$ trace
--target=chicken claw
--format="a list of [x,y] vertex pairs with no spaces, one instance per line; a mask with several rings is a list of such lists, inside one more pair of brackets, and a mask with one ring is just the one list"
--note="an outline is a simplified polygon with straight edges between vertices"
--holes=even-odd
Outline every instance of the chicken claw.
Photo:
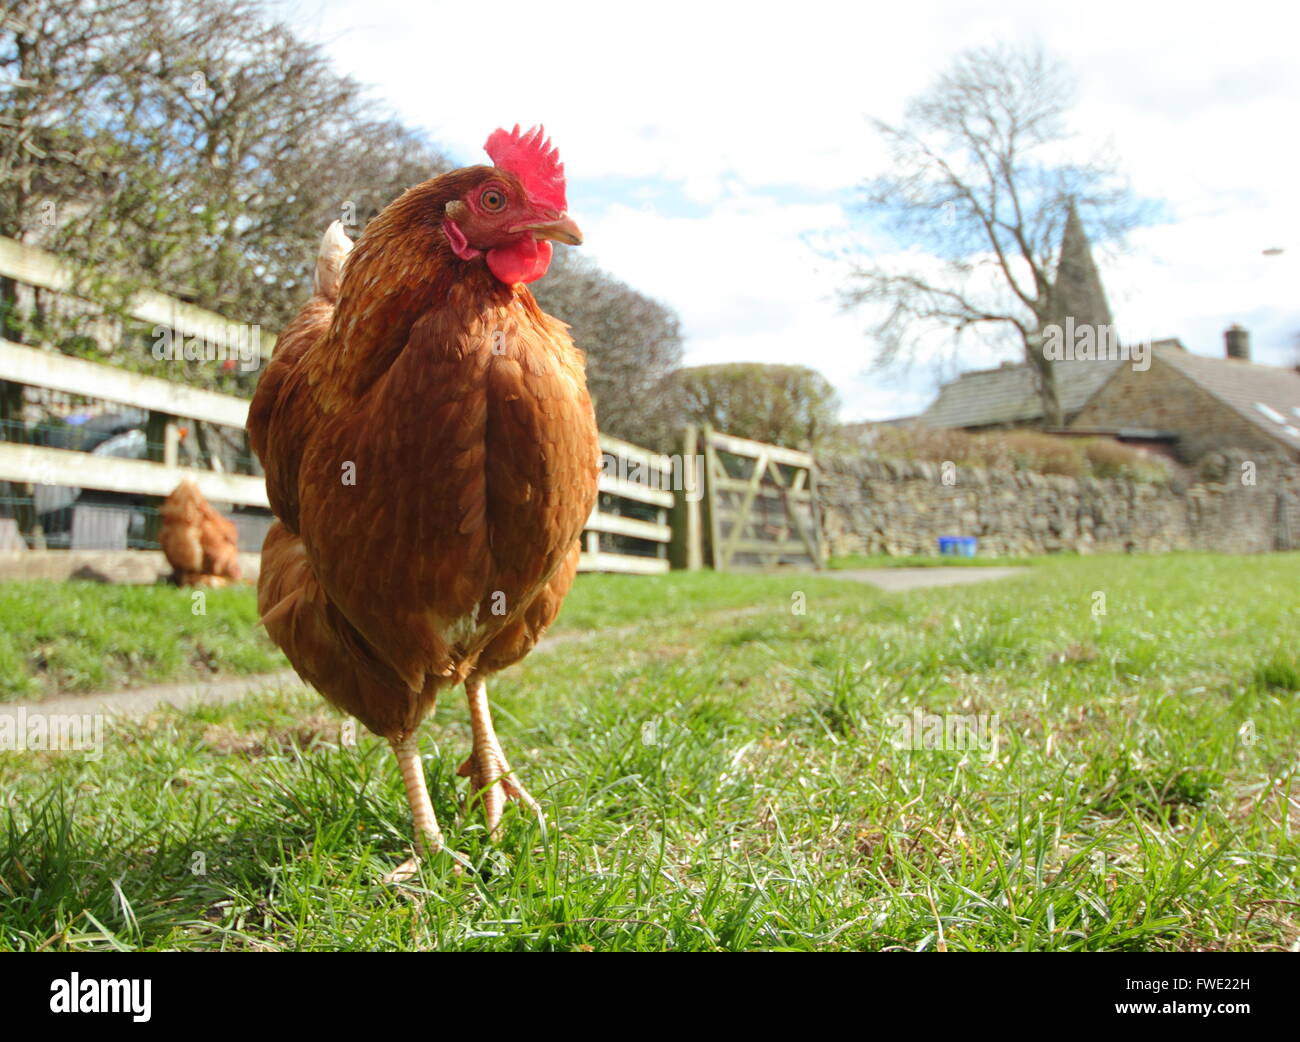
[[500,821],[506,800],[518,800],[536,814],[541,814],[540,805],[516,779],[495,733],[488,704],[485,684],[482,677],[474,676],[465,681],[473,734],[473,748],[471,754],[458,768],[457,775],[471,778],[469,806],[477,800],[482,800],[489,833],[493,841],[500,838]]

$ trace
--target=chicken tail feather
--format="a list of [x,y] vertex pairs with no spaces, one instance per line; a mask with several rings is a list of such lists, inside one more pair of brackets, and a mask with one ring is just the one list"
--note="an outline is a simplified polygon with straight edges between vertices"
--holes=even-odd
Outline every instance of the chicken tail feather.
[[341,221],[335,220],[328,227],[323,237],[315,271],[315,293],[331,301],[336,301],[345,261],[352,248],[352,242],[345,232]]

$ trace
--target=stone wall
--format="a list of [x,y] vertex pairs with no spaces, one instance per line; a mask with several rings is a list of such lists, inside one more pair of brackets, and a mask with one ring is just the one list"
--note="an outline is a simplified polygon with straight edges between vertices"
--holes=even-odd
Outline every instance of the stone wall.
[[981,556],[1011,556],[1066,552],[1156,552],[1180,549],[1202,549],[1245,554],[1300,546],[1300,466],[1283,458],[1255,459],[1254,484],[1242,484],[1240,467],[1225,465],[1221,480],[1190,483],[1178,478],[1159,484],[1118,479],[1073,478],[1018,470],[949,469],[949,484],[939,463],[871,458],[818,457],[818,495],[826,541],[830,554],[936,555],[939,536],[976,536]]

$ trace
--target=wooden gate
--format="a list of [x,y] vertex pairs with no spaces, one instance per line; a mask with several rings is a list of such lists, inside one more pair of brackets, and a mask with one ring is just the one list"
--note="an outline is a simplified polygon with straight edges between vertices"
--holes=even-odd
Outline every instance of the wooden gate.
[[730,436],[705,427],[702,434],[705,464],[708,557],[716,571],[777,566],[823,568],[820,518],[816,498],[816,471],[812,454]]

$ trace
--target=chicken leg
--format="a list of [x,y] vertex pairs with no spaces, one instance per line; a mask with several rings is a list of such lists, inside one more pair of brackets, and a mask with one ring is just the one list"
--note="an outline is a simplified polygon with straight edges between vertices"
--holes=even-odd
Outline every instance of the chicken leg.
[[[400,740],[390,738],[390,744],[397,758],[412,813],[416,839],[417,854],[385,877],[385,881],[390,883],[406,881],[416,875],[421,858],[431,858],[445,849],[444,841],[427,788],[416,736],[413,732]],[[449,851],[458,866],[468,867],[467,858],[455,851]]]
[[519,800],[535,813],[540,813],[540,805],[515,778],[494,730],[487,697],[485,681],[476,674],[465,681],[473,736],[471,754],[458,769],[458,775],[471,778],[471,803],[476,799],[482,799],[488,830],[493,839],[499,838],[499,823],[506,799]]

